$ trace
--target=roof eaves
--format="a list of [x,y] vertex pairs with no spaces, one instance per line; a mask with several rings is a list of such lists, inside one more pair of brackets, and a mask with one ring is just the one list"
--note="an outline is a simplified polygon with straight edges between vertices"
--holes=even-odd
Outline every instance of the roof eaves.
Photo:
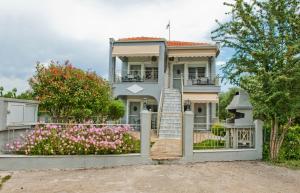
[[184,46],[167,46],[169,50],[170,49],[218,49],[220,48],[216,45],[211,45],[212,44],[208,45],[200,45]]
[[126,42],[166,42],[166,39],[162,38],[158,39],[152,39],[146,40],[148,39],[142,40],[118,40],[114,42],[121,42],[119,43]]

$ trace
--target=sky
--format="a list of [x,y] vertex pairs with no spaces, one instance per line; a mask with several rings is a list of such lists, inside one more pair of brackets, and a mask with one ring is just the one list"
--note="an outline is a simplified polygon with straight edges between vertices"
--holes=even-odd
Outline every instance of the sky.
[[[227,8],[223,4],[223,0],[118,0],[103,1],[97,0],[0,0],[0,85],[7,91],[17,87],[18,93],[29,89],[28,80],[34,74],[36,62],[47,63],[52,60],[61,61],[70,60],[73,65],[82,69],[95,71],[100,75],[107,78],[108,72],[108,58],[109,38],[118,38],[143,36],[168,38],[167,22],[171,21],[171,40],[210,42],[211,31],[217,27],[215,20],[225,21]],[[222,49],[217,61],[218,69],[230,58],[232,51],[227,49]],[[222,90],[226,90],[230,85],[222,84]]]

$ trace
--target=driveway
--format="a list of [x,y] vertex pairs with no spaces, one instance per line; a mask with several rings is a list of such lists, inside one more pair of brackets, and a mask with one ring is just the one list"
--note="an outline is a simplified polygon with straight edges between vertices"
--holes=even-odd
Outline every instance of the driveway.
[[[255,192],[264,193],[285,193],[295,193],[300,192],[300,170],[293,170],[281,167],[274,166],[270,166],[262,162],[254,162],[248,161],[246,162],[214,162],[183,165],[150,165],[128,166],[112,168],[81,170],[59,170],[37,171],[23,171],[11,172],[12,178],[3,185],[1,193],[76,193],[120,192],[162,192],[171,193],[210,192],[251,193]],[[1,177],[8,172],[0,172]]]

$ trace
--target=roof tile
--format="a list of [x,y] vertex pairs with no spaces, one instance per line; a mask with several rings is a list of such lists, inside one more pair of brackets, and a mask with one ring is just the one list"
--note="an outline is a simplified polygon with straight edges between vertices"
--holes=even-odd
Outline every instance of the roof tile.
[[[174,47],[179,47],[190,46],[194,46],[209,45],[208,43],[200,42],[195,42],[179,41],[166,41],[167,45],[167,46]],[[121,38],[117,41],[145,41],[158,40],[162,40],[165,38],[155,37],[146,37],[143,36],[139,37],[135,37]]]
[[208,43],[198,42],[194,42],[178,41],[167,41],[167,46],[175,47],[188,46],[198,46],[205,45],[209,45]]
[[136,37],[122,38],[118,40],[121,41],[144,41],[159,40],[164,38],[154,37],[145,37],[141,36],[143,37]]

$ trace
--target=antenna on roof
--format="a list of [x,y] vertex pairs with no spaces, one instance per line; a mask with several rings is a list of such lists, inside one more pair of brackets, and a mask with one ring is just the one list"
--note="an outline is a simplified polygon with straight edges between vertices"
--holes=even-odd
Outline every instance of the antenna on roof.
[[166,29],[170,30],[169,31],[169,42],[170,40],[170,32],[171,28],[170,23],[170,19],[166,27]]

